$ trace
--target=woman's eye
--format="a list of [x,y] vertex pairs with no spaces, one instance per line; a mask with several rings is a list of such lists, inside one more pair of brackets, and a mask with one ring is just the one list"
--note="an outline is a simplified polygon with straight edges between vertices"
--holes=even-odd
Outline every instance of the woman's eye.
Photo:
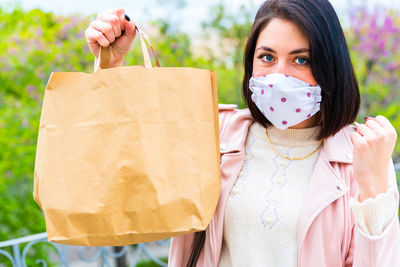
[[309,64],[309,60],[308,59],[303,57],[300,57],[295,60],[296,62],[296,63],[303,65],[305,65]]
[[262,54],[264,55],[260,55],[259,58],[260,58],[264,61],[266,62],[270,62],[274,60],[274,57],[272,55],[268,55]]
[[266,55],[265,58],[266,61],[272,61],[273,59],[274,58],[270,55]]

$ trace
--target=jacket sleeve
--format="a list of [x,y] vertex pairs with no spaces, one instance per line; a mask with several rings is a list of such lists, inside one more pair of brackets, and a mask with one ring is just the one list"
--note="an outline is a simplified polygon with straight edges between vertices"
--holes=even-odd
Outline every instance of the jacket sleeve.
[[361,229],[358,223],[354,223],[352,233],[352,238],[350,248],[346,260],[345,266],[348,267],[352,266],[357,267],[385,267],[400,266],[400,228],[398,215],[399,203],[399,194],[393,162],[391,161],[389,170],[389,187],[393,188],[389,191],[394,199],[395,207],[396,212],[392,212],[392,215],[389,221],[377,235],[372,235]]

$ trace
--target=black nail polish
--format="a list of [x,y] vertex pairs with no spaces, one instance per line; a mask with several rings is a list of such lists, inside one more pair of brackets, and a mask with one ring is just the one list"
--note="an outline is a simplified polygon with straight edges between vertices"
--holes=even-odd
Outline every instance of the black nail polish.
[[373,117],[367,116],[364,117],[365,122],[367,119],[371,119]]
[[[126,14],[124,14],[125,20],[130,21],[130,19],[128,15]],[[121,32],[121,34],[122,36],[125,32],[123,29]]]

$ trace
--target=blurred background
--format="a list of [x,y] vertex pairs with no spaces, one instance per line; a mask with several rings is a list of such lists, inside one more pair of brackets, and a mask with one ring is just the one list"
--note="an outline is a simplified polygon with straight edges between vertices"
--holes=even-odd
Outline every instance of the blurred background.
[[[185,0],[150,0],[146,1],[132,0],[71,0],[65,1],[43,0],[0,0],[0,242],[46,231],[42,213],[32,198],[33,174],[37,135],[44,89],[51,72],[62,71],[93,72],[93,58],[86,43],[84,32],[97,13],[117,7],[124,7],[127,13],[149,36],[163,66],[206,68],[217,71],[219,98],[219,103],[236,103],[241,108],[245,108],[241,95],[242,61],[244,45],[258,7],[264,1],[258,0],[203,1]],[[331,0],[343,25],[362,94],[362,105],[357,122],[363,122],[363,116],[385,115],[400,133],[400,1],[363,1]],[[143,61],[139,47],[139,41],[135,40],[133,50],[126,56],[125,65],[142,65]],[[398,141],[393,157],[395,163],[400,163],[400,145]]]

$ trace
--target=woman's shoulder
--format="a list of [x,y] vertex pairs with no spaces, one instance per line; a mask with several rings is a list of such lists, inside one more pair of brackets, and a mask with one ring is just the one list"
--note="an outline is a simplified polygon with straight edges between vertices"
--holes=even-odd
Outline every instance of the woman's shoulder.
[[221,129],[226,127],[228,125],[240,123],[252,118],[250,112],[248,108],[244,109],[239,109],[237,104],[218,104],[219,118],[220,133],[221,133]]
[[229,110],[233,110],[238,108],[238,105],[236,104],[218,104],[218,110],[221,111]]
[[218,104],[219,114],[219,133],[221,141],[227,142],[231,139],[234,134],[236,137],[241,135],[241,132],[246,133],[248,126],[252,123],[253,119],[250,112],[248,108],[244,109],[239,109],[237,104]]
[[250,116],[251,116],[250,110],[248,108],[240,109],[237,104],[218,104],[218,109],[220,117],[223,116],[233,116],[235,115],[239,117],[243,117],[247,118]]
[[349,124],[340,129],[338,132],[331,136],[327,138],[327,139],[325,142],[327,141],[331,143],[336,146],[337,145],[345,145],[351,148],[350,149],[354,148],[353,147],[350,136],[352,132],[356,131],[353,125]]

